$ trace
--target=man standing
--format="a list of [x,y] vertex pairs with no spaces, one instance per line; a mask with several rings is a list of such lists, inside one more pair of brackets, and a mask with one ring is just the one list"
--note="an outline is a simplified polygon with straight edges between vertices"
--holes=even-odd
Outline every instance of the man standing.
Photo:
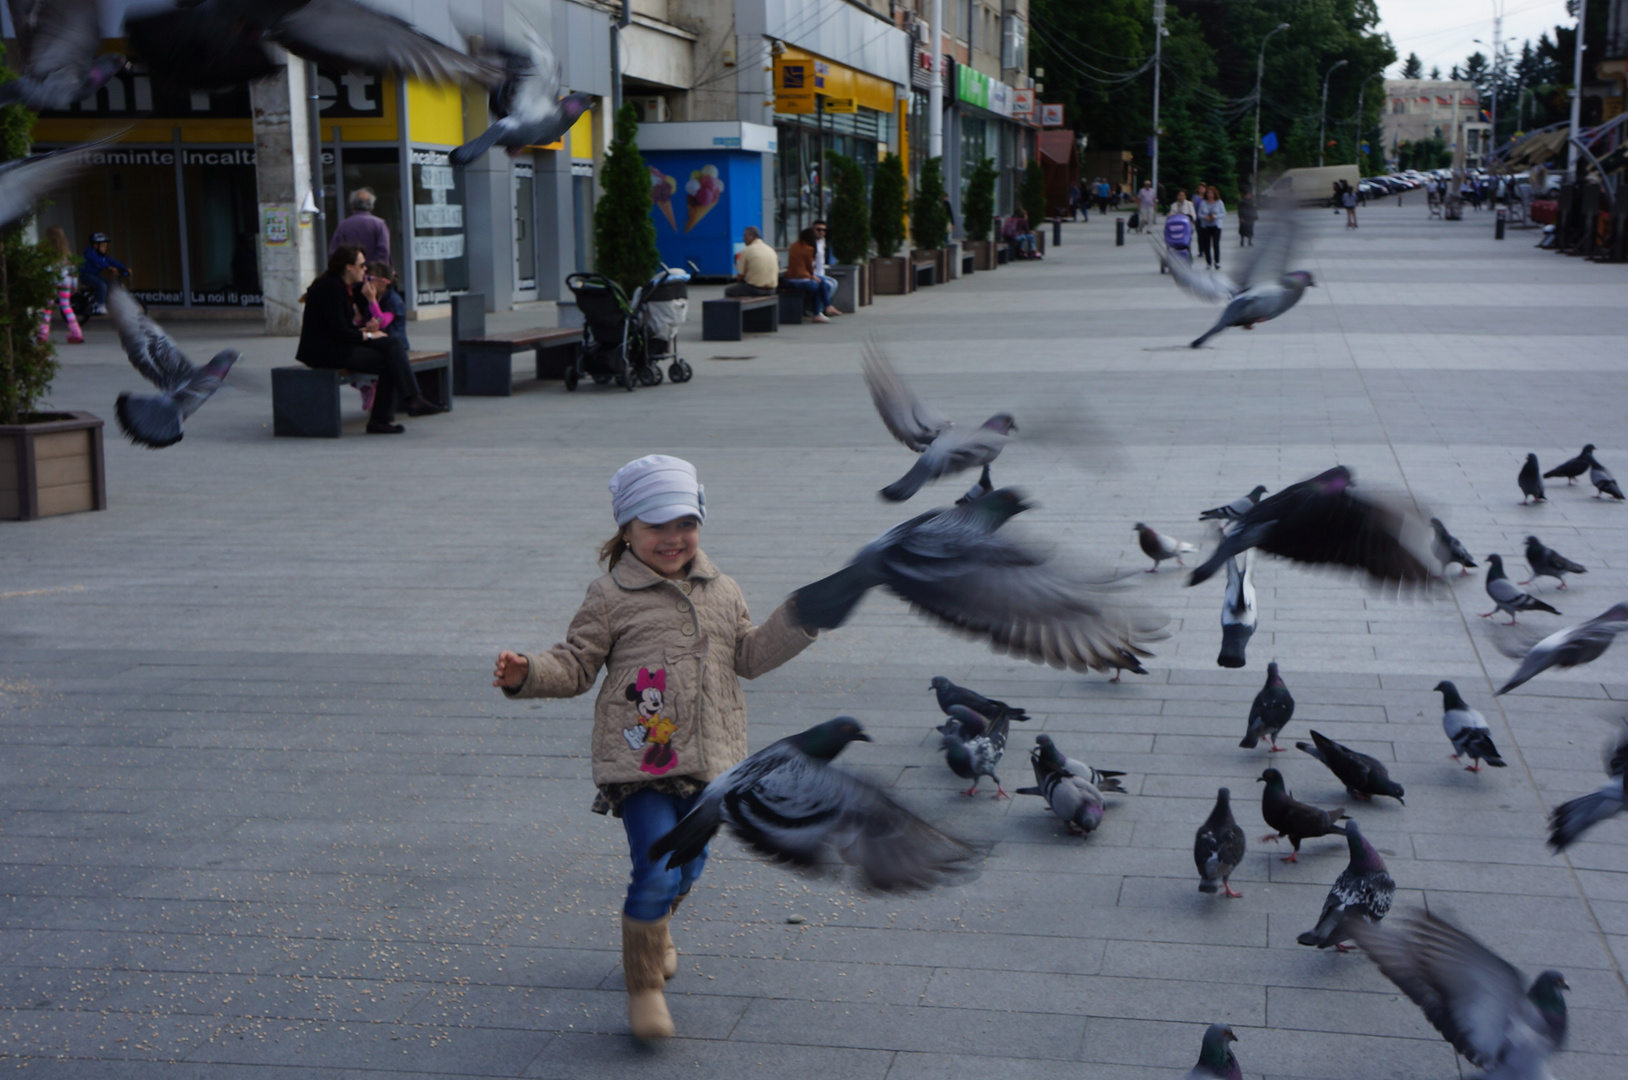
[[759,229],[748,225],[743,232],[744,247],[737,257],[741,270],[734,283],[727,287],[724,293],[725,297],[757,297],[775,295],[779,280],[779,269],[778,258],[774,250],[761,240]]
[[376,203],[376,194],[370,187],[362,187],[352,192],[349,198],[350,215],[339,224],[331,237],[328,250],[331,257],[341,244],[360,247],[366,255],[368,262],[382,262],[390,265],[391,242],[388,224],[372,213]]
[[1138,205],[1139,223],[1143,232],[1150,230],[1154,226],[1155,210],[1155,195],[1151,181],[1144,181],[1138,196]]

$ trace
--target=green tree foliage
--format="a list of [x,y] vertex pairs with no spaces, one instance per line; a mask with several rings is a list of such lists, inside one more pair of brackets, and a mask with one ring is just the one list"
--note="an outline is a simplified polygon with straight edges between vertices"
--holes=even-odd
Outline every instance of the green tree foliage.
[[[53,254],[26,239],[26,218],[0,230],[0,338],[0,423],[11,424],[28,421],[48,394],[58,366],[52,344],[38,340],[39,312],[56,299]],[[19,105],[0,109],[0,161],[11,161],[28,155],[34,115]],[[0,82],[9,81],[13,74],[0,62]]]
[[1416,53],[1410,52],[1404,64],[1401,75],[1402,79],[1422,79],[1423,75],[1422,62]]
[[978,164],[969,181],[962,205],[963,227],[968,239],[974,241],[987,241],[990,235],[994,210],[994,192],[998,174],[992,158],[985,157]]
[[1410,169],[1427,170],[1451,167],[1452,155],[1445,141],[1437,136],[1410,142],[1402,142],[1397,149],[1398,168],[1403,170]]
[[837,263],[854,264],[864,261],[869,252],[871,233],[863,170],[855,160],[832,151],[827,151],[835,193],[830,206],[828,238]]
[[595,207],[594,226],[597,271],[616,282],[629,294],[652,277],[660,265],[653,220],[650,175],[636,144],[638,125],[636,108],[629,101],[616,114],[613,139],[606,152],[602,194]]
[[943,247],[948,239],[949,225],[942,174],[942,158],[928,158],[924,162],[918,178],[918,191],[913,201],[911,218],[912,238],[915,246],[922,249],[938,249]]
[[1046,203],[1043,170],[1037,160],[1030,160],[1026,166],[1019,194],[1021,209],[1032,227],[1038,229],[1048,215],[1048,208]]
[[894,257],[904,241],[904,230],[906,183],[903,160],[900,155],[891,154],[878,163],[873,179],[871,203],[871,233],[879,257]]

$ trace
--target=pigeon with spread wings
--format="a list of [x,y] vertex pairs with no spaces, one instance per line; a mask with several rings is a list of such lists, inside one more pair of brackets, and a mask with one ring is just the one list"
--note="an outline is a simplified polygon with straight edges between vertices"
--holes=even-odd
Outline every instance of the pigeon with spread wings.
[[1182,289],[1197,298],[1227,306],[1215,324],[1190,345],[1199,349],[1207,340],[1230,326],[1249,328],[1282,315],[1298,303],[1307,288],[1316,284],[1310,272],[1288,269],[1298,230],[1298,218],[1293,213],[1262,219],[1262,243],[1245,250],[1236,278],[1212,271],[1203,271],[1155,245],[1156,253]]
[[1624,724],[1614,744],[1607,746],[1604,757],[1608,781],[1596,791],[1561,804],[1551,813],[1549,843],[1558,854],[1594,825],[1625,810],[1625,776],[1628,772],[1628,724]]
[[905,475],[880,491],[888,501],[906,501],[928,482],[966,470],[988,465],[998,457],[1017,425],[1010,413],[997,413],[977,428],[962,429],[922,402],[875,345],[866,346],[861,368],[876,409],[889,432],[901,443],[921,456]]
[[96,55],[101,42],[99,0],[8,0],[22,61],[22,75],[0,86],[0,105],[22,104],[32,110],[65,110],[99,90],[128,63],[122,55]]
[[1498,648],[1521,662],[1514,674],[1495,694],[1503,695],[1551,667],[1569,668],[1593,661],[1608,649],[1618,633],[1628,630],[1628,603],[1619,603],[1593,619],[1565,628],[1543,638],[1523,651],[1497,640]]
[[89,153],[112,140],[104,139],[97,141],[0,163],[0,226],[8,225],[30,213],[40,198],[61,187],[87,167]]
[[560,98],[561,74],[559,59],[550,46],[530,24],[521,19],[524,39],[522,46],[482,44],[471,52],[504,70],[506,79],[489,94],[489,109],[498,118],[479,136],[449,154],[449,160],[456,165],[468,165],[494,146],[503,146],[511,156],[518,156],[525,147],[546,145],[560,139],[594,103],[592,95],[578,92]]
[[107,309],[128,357],[135,370],[160,390],[159,394],[119,394],[114,408],[120,428],[134,443],[156,449],[172,445],[183,438],[182,423],[216,392],[240,354],[235,349],[222,350],[201,368],[195,367],[167,333],[145,314],[126,290],[116,287],[109,291]]

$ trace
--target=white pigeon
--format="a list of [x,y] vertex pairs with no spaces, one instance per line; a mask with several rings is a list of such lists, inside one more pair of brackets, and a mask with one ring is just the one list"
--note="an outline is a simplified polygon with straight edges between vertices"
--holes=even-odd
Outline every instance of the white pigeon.
[[1217,662],[1220,667],[1240,668],[1246,665],[1246,647],[1256,628],[1258,620],[1256,594],[1252,578],[1252,553],[1247,550],[1227,559],[1227,581],[1221,614],[1222,643]]

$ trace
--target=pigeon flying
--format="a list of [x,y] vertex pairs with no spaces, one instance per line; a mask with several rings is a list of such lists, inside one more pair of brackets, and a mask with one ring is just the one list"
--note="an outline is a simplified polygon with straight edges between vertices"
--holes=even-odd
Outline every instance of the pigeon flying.
[[1184,565],[1181,560],[1181,554],[1197,551],[1193,544],[1162,535],[1139,521],[1133,527],[1138,534],[1140,547],[1144,553],[1153,560],[1153,566],[1148,572],[1157,572],[1159,563],[1168,559],[1175,559],[1178,565]]
[[882,497],[890,501],[906,501],[928,482],[968,469],[991,464],[999,455],[1017,424],[1009,413],[998,413],[971,431],[956,428],[952,422],[921,402],[880,350],[868,344],[862,362],[862,371],[876,408],[886,428],[898,441],[921,456],[905,475],[881,491]]
[[1266,784],[1262,799],[1262,814],[1265,821],[1275,831],[1262,837],[1262,842],[1275,842],[1287,835],[1293,846],[1292,853],[1281,860],[1287,863],[1297,863],[1301,842],[1305,839],[1316,838],[1345,831],[1336,822],[1345,819],[1344,809],[1326,810],[1300,802],[1288,791],[1282,774],[1276,768],[1269,768],[1257,779]]
[[1294,700],[1281,677],[1277,661],[1271,661],[1268,666],[1265,684],[1255,697],[1252,704],[1245,736],[1238,745],[1251,750],[1257,746],[1260,738],[1264,736],[1270,740],[1270,752],[1278,752],[1288,749],[1276,746],[1276,736],[1292,718],[1295,706]]
[[1184,1080],[1243,1080],[1240,1064],[1228,1044],[1238,1039],[1230,1027],[1217,1023],[1209,1026],[1203,1038],[1199,1060]]
[[981,776],[988,776],[998,784],[995,799],[1008,798],[995,771],[1003,754],[1008,732],[1008,721],[1004,717],[991,725],[983,716],[964,706],[954,704],[948,711],[949,719],[938,729],[941,733],[940,747],[952,772],[961,777],[972,781],[972,786],[960,794],[971,797],[976,794]]
[[1623,811],[1625,807],[1625,774],[1628,770],[1628,725],[1625,726],[1614,746],[1608,746],[1605,757],[1608,782],[1596,791],[1564,803],[1551,813],[1549,843],[1558,854],[1592,826]]
[[34,111],[67,110],[99,90],[128,63],[121,55],[97,56],[101,38],[98,0],[8,0],[23,62],[21,76],[0,86],[0,105],[21,104]]
[[1217,659],[1218,666],[1229,668],[1243,668],[1246,663],[1246,647],[1257,627],[1258,619],[1255,590],[1252,578],[1252,554],[1246,551],[1227,560],[1227,582],[1221,614],[1222,642]]
[[1430,548],[1442,567],[1443,573],[1450,563],[1458,563],[1461,567],[1461,577],[1466,576],[1470,568],[1474,568],[1478,565],[1471,557],[1466,547],[1455,537],[1450,534],[1439,518],[1431,518],[1430,523],[1435,533]]
[[1016,789],[1017,794],[1037,795],[1043,798],[1058,819],[1064,822],[1070,834],[1083,836],[1095,831],[1103,819],[1104,801],[1100,790],[1089,779],[1071,772],[1049,741],[1041,743],[1045,736],[1040,736],[1030,758],[1037,786]]
[[1587,573],[1586,567],[1566,558],[1540,542],[1537,537],[1528,534],[1526,538],[1526,558],[1532,571],[1532,578],[1518,584],[1524,585],[1534,583],[1538,577],[1551,577],[1559,581],[1559,589],[1567,589],[1563,576],[1566,573]]
[[1485,586],[1486,593],[1495,603],[1494,609],[1480,616],[1488,619],[1501,610],[1510,615],[1510,621],[1507,625],[1515,625],[1517,611],[1540,611],[1560,615],[1558,610],[1520,589],[1505,573],[1500,555],[1492,554],[1487,556],[1488,564]]
[[1560,991],[1570,989],[1560,972],[1546,969],[1527,988],[1519,971],[1480,942],[1435,915],[1421,913],[1411,918],[1400,933],[1377,925],[1354,925],[1353,936],[1385,975],[1422,1009],[1427,1019],[1469,1063],[1484,1071],[1485,1080],[1548,1080],[1548,1061],[1565,1042],[1568,1024],[1567,1007]]
[[872,741],[853,717],[839,717],[776,742],[741,761],[708,784],[689,813],[650,847],[648,857],[654,862],[669,854],[667,866],[678,867],[700,856],[721,825],[727,824],[744,844],[775,859],[802,866],[829,861],[832,853],[857,868],[868,886],[881,890],[931,887],[964,872],[976,849],[930,826],[891,800],[881,789],[829,764],[851,741]]
[[1312,730],[1313,743],[1297,742],[1295,746],[1325,764],[1353,797],[1363,801],[1371,801],[1374,796],[1392,797],[1404,805],[1404,787],[1391,780],[1384,765],[1373,757],[1353,750]]
[[1213,894],[1222,889],[1228,898],[1240,898],[1242,894],[1231,889],[1229,882],[1230,874],[1243,859],[1246,849],[1246,839],[1242,829],[1236,824],[1230,809],[1230,790],[1224,787],[1219,789],[1216,802],[1209,816],[1195,834],[1194,861],[1201,878],[1198,888],[1201,893]]
[[1586,444],[1579,455],[1544,473],[1542,478],[1566,478],[1569,486],[1574,485],[1577,477],[1589,471],[1593,452],[1595,448],[1594,444]]
[[1120,778],[1126,774],[1122,771],[1100,770],[1077,759],[1063,755],[1049,735],[1041,734],[1036,736],[1036,746],[1030,755],[1045,772],[1061,771],[1088,781],[1101,792],[1126,793]]
[[1310,272],[1288,270],[1288,262],[1292,258],[1298,219],[1292,214],[1280,217],[1268,215],[1262,217],[1262,242],[1244,254],[1236,277],[1202,271],[1155,244],[1155,251],[1180,288],[1201,300],[1227,303],[1220,317],[1210,329],[1191,343],[1191,348],[1199,348],[1211,337],[1232,325],[1252,329],[1256,324],[1278,317],[1298,303],[1306,288],[1316,285]]
[[1471,756],[1472,764],[1466,767],[1467,771],[1479,772],[1483,760],[1493,767],[1506,767],[1492,741],[1486,719],[1465,702],[1453,682],[1444,679],[1433,688],[1443,694],[1443,728],[1454,749],[1452,760],[1459,761],[1463,755]]
[[994,699],[990,699],[969,689],[956,685],[944,676],[934,676],[930,682],[930,687],[935,693],[939,707],[947,716],[951,707],[957,705],[964,706],[993,722],[1004,720],[1025,722],[1031,719],[1025,710]]
[[1607,650],[1618,633],[1628,629],[1628,604],[1619,603],[1595,618],[1558,631],[1539,641],[1524,655],[1515,673],[1496,693],[1501,696],[1551,667],[1569,668],[1595,660]]
[[478,159],[494,146],[503,146],[511,157],[518,157],[526,147],[547,145],[560,139],[594,103],[592,95],[576,92],[560,98],[561,72],[559,60],[549,45],[523,17],[524,51],[506,47],[485,48],[476,52],[505,71],[505,80],[489,94],[489,107],[497,119],[479,136],[448,154],[453,165],[464,166]]
[[1523,493],[1523,506],[1529,501],[1536,502],[1546,500],[1538,459],[1536,453],[1529,453],[1525,462],[1518,475],[1518,483]]
[[0,228],[9,225],[32,212],[40,199],[62,187],[85,169],[89,151],[106,144],[110,138],[0,163]]
[[161,391],[157,394],[120,393],[114,407],[120,428],[132,442],[155,449],[169,446],[183,439],[183,420],[191,415],[217,391],[240,354],[235,350],[221,350],[202,369],[194,367],[173,339],[148,317],[125,289],[116,286],[109,291],[106,307],[133,368]]
[[1237,520],[1250,509],[1259,502],[1261,497],[1267,490],[1266,485],[1257,485],[1250,493],[1230,503],[1201,512],[1198,520],[1211,520],[1228,522]]
[[1029,505],[1015,488],[1003,488],[964,506],[930,511],[897,526],[862,548],[844,569],[796,591],[796,612],[804,627],[826,629],[842,626],[866,590],[884,585],[916,608],[956,632],[989,640],[995,651],[1077,671],[1104,670],[1121,663],[1120,647],[1140,657],[1153,655],[1142,647],[1168,620],[1111,602],[1109,590],[1086,583],[1059,569],[1047,556],[1003,539],[996,530]]
[[1350,855],[1348,865],[1330,889],[1317,925],[1313,929],[1298,935],[1297,940],[1302,945],[1324,948],[1332,945],[1340,952],[1351,951],[1343,943],[1357,932],[1353,927],[1361,921],[1376,925],[1389,910],[1394,899],[1395,883],[1387,871],[1383,859],[1363,835],[1355,821],[1348,818],[1344,828]]
[[1590,461],[1590,481],[1597,489],[1595,498],[1598,499],[1607,494],[1618,501],[1624,500],[1625,496],[1611,472],[1591,456]]

